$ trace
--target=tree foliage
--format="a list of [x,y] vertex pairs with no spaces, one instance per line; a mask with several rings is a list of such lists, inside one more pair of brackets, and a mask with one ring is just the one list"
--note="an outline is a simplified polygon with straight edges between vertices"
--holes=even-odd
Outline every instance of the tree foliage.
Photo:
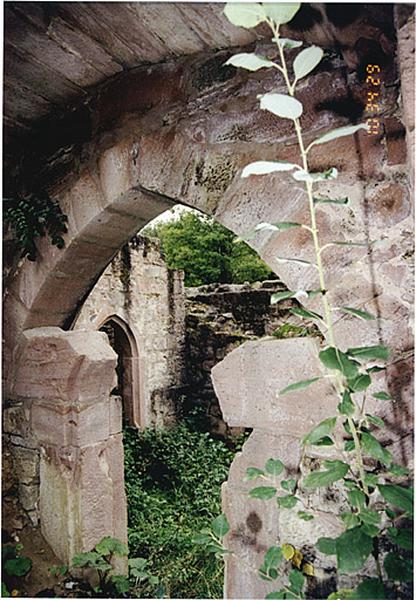
[[197,286],[212,283],[239,283],[259,281],[274,277],[273,273],[258,256],[255,251],[243,242],[234,243],[237,238],[232,232],[211,218],[192,212],[184,212],[178,219],[162,223],[155,226],[146,228],[142,233],[149,236],[159,237],[169,267],[175,269],[181,269],[185,271],[185,286]]

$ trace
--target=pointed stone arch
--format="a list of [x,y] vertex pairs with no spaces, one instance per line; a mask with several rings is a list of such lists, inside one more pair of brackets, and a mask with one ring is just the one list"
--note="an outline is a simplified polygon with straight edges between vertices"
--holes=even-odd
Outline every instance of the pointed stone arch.
[[97,326],[98,331],[104,331],[109,337],[110,344],[118,356],[116,371],[118,380],[117,391],[121,396],[123,407],[123,420],[124,424],[132,427],[143,428],[142,401],[141,386],[139,350],[135,337],[130,327],[122,318],[115,314],[111,314]]

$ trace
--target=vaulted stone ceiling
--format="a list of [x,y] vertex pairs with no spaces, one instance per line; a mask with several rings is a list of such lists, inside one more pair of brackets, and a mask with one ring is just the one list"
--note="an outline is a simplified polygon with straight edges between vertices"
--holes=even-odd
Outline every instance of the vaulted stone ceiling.
[[[6,2],[4,23],[5,33],[5,95],[4,116],[6,129],[27,131],[33,122],[85,98],[94,87],[106,80],[138,66],[165,61],[175,57],[230,47],[247,45],[268,34],[268,30],[259,26],[255,32],[233,27],[222,14],[224,5],[220,3],[75,2]],[[294,36],[326,46],[335,46],[341,50],[349,66],[357,66],[357,41],[364,39],[378,40],[385,52],[389,45],[389,26],[393,26],[391,5],[311,4],[304,3],[293,24]]]

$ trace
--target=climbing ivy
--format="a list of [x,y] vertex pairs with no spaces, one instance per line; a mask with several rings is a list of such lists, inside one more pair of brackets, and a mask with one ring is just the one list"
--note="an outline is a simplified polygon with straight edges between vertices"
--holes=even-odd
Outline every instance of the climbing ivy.
[[3,201],[3,211],[4,221],[10,225],[14,233],[17,245],[22,257],[27,257],[32,261],[36,261],[37,251],[35,243],[37,238],[42,237],[48,234],[51,239],[51,243],[59,248],[64,248],[64,241],[62,234],[67,233],[67,217],[62,211],[58,203],[51,200],[49,195],[43,191],[36,194],[30,194],[23,196],[12,198],[5,198]]
[[[347,313],[359,320],[374,320],[375,316],[366,311],[346,306],[333,306],[330,301],[326,281],[325,262],[328,248],[335,246],[368,246],[366,242],[361,243],[336,240],[321,246],[315,213],[331,201],[341,208],[349,203],[347,198],[322,200],[313,192],[316,182],[337,178],[338,172],[333,166],[324,172],[311,172],[308,159],[314,147],[368,128],[364,123],[346,126],[328,132],[305,145],[300,120],[303,110],[302,103],[295,97],[297,82],[317,68],[323,56],[323,51],[314,45],[298,52],[293,63],[293,76],[289,70],[286,61],[286,50],[299,48],[303,43],[280,37],[280,26],[289,22],[300,8],[300,4],[274,4],[228,3],[223,11],[231,23],[237,26],[251,28],[263,22],[270,27],[279,58],[278,62],[252,53],[241,53],[230,58],[226,64],[252,71],[268,67],[280,73],[286,85],[287,94],[271,92],[259,96],[261,109],[293,122],[299,149],[299,162],[259,160],[246,166],[242,172],[242,177],[280,172],[289,172],[295,181],[304,185],[305,199],[309,209],[309,223],[280,222],[259,224],[245,239],[260,231],[271,231],[277,235],[280,231],[301,228],[310,235],[315,257],[311,263],[288,257],[277,257],[278,261],[311,267],[317,271],[319,287],[312,291],[292,291],[276,294],[272,301],[276,302],[301,294],[306,300],[319,295],[323,314],[302,308],[296,310],[298,316],[310,319],[321,325],[326,334],[326,341],[319,353],[319,359],[338,401],[337,414],[322,421],[302,440],[301,462],[296,476],[289,477],[282,462],[276,458],[270,458],[262,469],[251,467],[247,469],[246,481],[260,480],[261,484],[251,489],[248,495],[253,499],[276,502],[278,507],[297,511],[298,517],[306,521],[318,517],[308,512],[303,504],[306,494],[320,488],[329,488],[335,484],[342,490],[349,507],[339,515],[344,531],[336,538],[319,538],[315,547],[319,553],[335,557],[338,574],[357,573],[368,567],[368,560],[372,556],[377,576],[365,576],[355,589],[343,589],[331,594],[329,598],[371,599],[403,596],[402,584],[413,580],[412,546],[413,490],[409,485],[407,469],[394,463],[392,455],[377,439],[377,431],[386,426],[384,420],[366,411],[365,402],[374,372],[385,370],[390,351],[383,345],[353,347],[343,351],[338,347],[333,325],[335,311]],[[302,553],[288,542],[280,546],[273,546],[266,551],[259,576],[276,584],[277,590],[267,595],[266,599],[305,598],[307,578],[315,576],[313,564],[305,563]],[[332,446],[336,451],[336,459],[323,460],[317,469],[306,475],[305,455],[308,446]],[[221,516],[222,534],[218,535],[218,527],[213,523],[211,540],[206,539],[207,548],[219,555],[223,548],[222,539],[229,529],[226,517]],[[290,402],[290,394],[315,384],[323,377],[318,374],[313,378],[297,380],[277,392],[278,398],[287,397]],[[393,401],[388,392],[372,393],[374,398],[382,402]],[[290,572],[282,568],[290,561]]]

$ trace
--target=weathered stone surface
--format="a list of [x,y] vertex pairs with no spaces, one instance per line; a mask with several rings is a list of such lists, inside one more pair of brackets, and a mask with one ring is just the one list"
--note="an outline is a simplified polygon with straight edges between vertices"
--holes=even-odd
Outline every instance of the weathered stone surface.
[[13,458],[17,476],[20,484],[27,484],[38,483],[39,479],[39,451],[37,450],[11,445],[10,448]]
[[39,484],[32,484],[28,485],[24,484],[19,484],[19,497],[23,508],[27,511],[32,511],[32,513],[37,510],[37,505],[39,498]]
[[115,376],[114,368],[117,356],[106,342],[105,334],[98,332],[84,332],[74,331],[64,332],[58,328],[48,327],[25,331],[22,337],[22,342],[18,352],[18,377],[13,388],[13,394],[18,397],[36,399],[53,403],[59,402],[67,404],[91,404],[98,398],[106,397],[109,388],[113,387]]
[[[279,509],[274,500],[268,502],[248,497],[248,491],[257,485],[277,485],[289,475],[296,476],[301,455],[298,436],[272,433],[264,430],[255,429],[244,446],[242,452],[237,454],[231,466],[229,478],[222,488],[223,507],[230,524],[230,531],[225,538],[227,548],[233,551],[234,555],[227,558],[224,598],[263,598],[267,594],[277,589],[279,584],[266,582],[258,576],[258,569],[263,561],[265,552],[271,545],[289,543],[302,551],[313,563],[319,574],[321,586],[313,593],[311,589],[309,597],[322,598],[322,590],[334,569],[334,557],[318,556],[314,546],[318,538],[336,536],[341,532],[342,526],[336,516],[325,508],[325,500],[320,497],[320,502],[310,506],[306,495],[293,509]],[[264,468],[265,463],[269,458],[280,459],[289,470],[267,482],[264,480],[247,482],[243,481],[247,467]],[[305,510],[316,518],[307,522],[300,519],[297,515],[298,510]],[[278,579],[280,584],[286,582],[287,571],[283,577]]]
[[[129,364],[124,364],[123,377],[131,373],[129,387],[131,389],[128,400],[126,388],[122,394],[128,423],[142,428],[154,424],[163,425],[165,417],[170,423],[175,417],[175,387],[178,395],[183,382],[184,371],[185,317],[183,272],[167,269],[158,240],[138,235],[118,253],[102,275],[84,304],[76,320],[74,327],[77,331],[82,329],[95,330],[112,320],[126,327],[130,355]],[[156,406],[155,395],[166,397],[165,390],[174,403],[168,415],[164,415],[163,402]]]
[[319,341],[305,338],[295,338],[283,340],[269,339],[245,343],[226,356],[224,360],[212,369],[212,377],[214,388],[218,397],[225,421],[232,426],[241,426],[268,429],[273,422],[273,432],[301,436],[328,415],[328,411],[335,411],[337,401],[327,380],[321,380],[305,389],[295,391],[283,396],[277,396],[278,391],[295,382],[323,375],[322,364],[318,359]]

